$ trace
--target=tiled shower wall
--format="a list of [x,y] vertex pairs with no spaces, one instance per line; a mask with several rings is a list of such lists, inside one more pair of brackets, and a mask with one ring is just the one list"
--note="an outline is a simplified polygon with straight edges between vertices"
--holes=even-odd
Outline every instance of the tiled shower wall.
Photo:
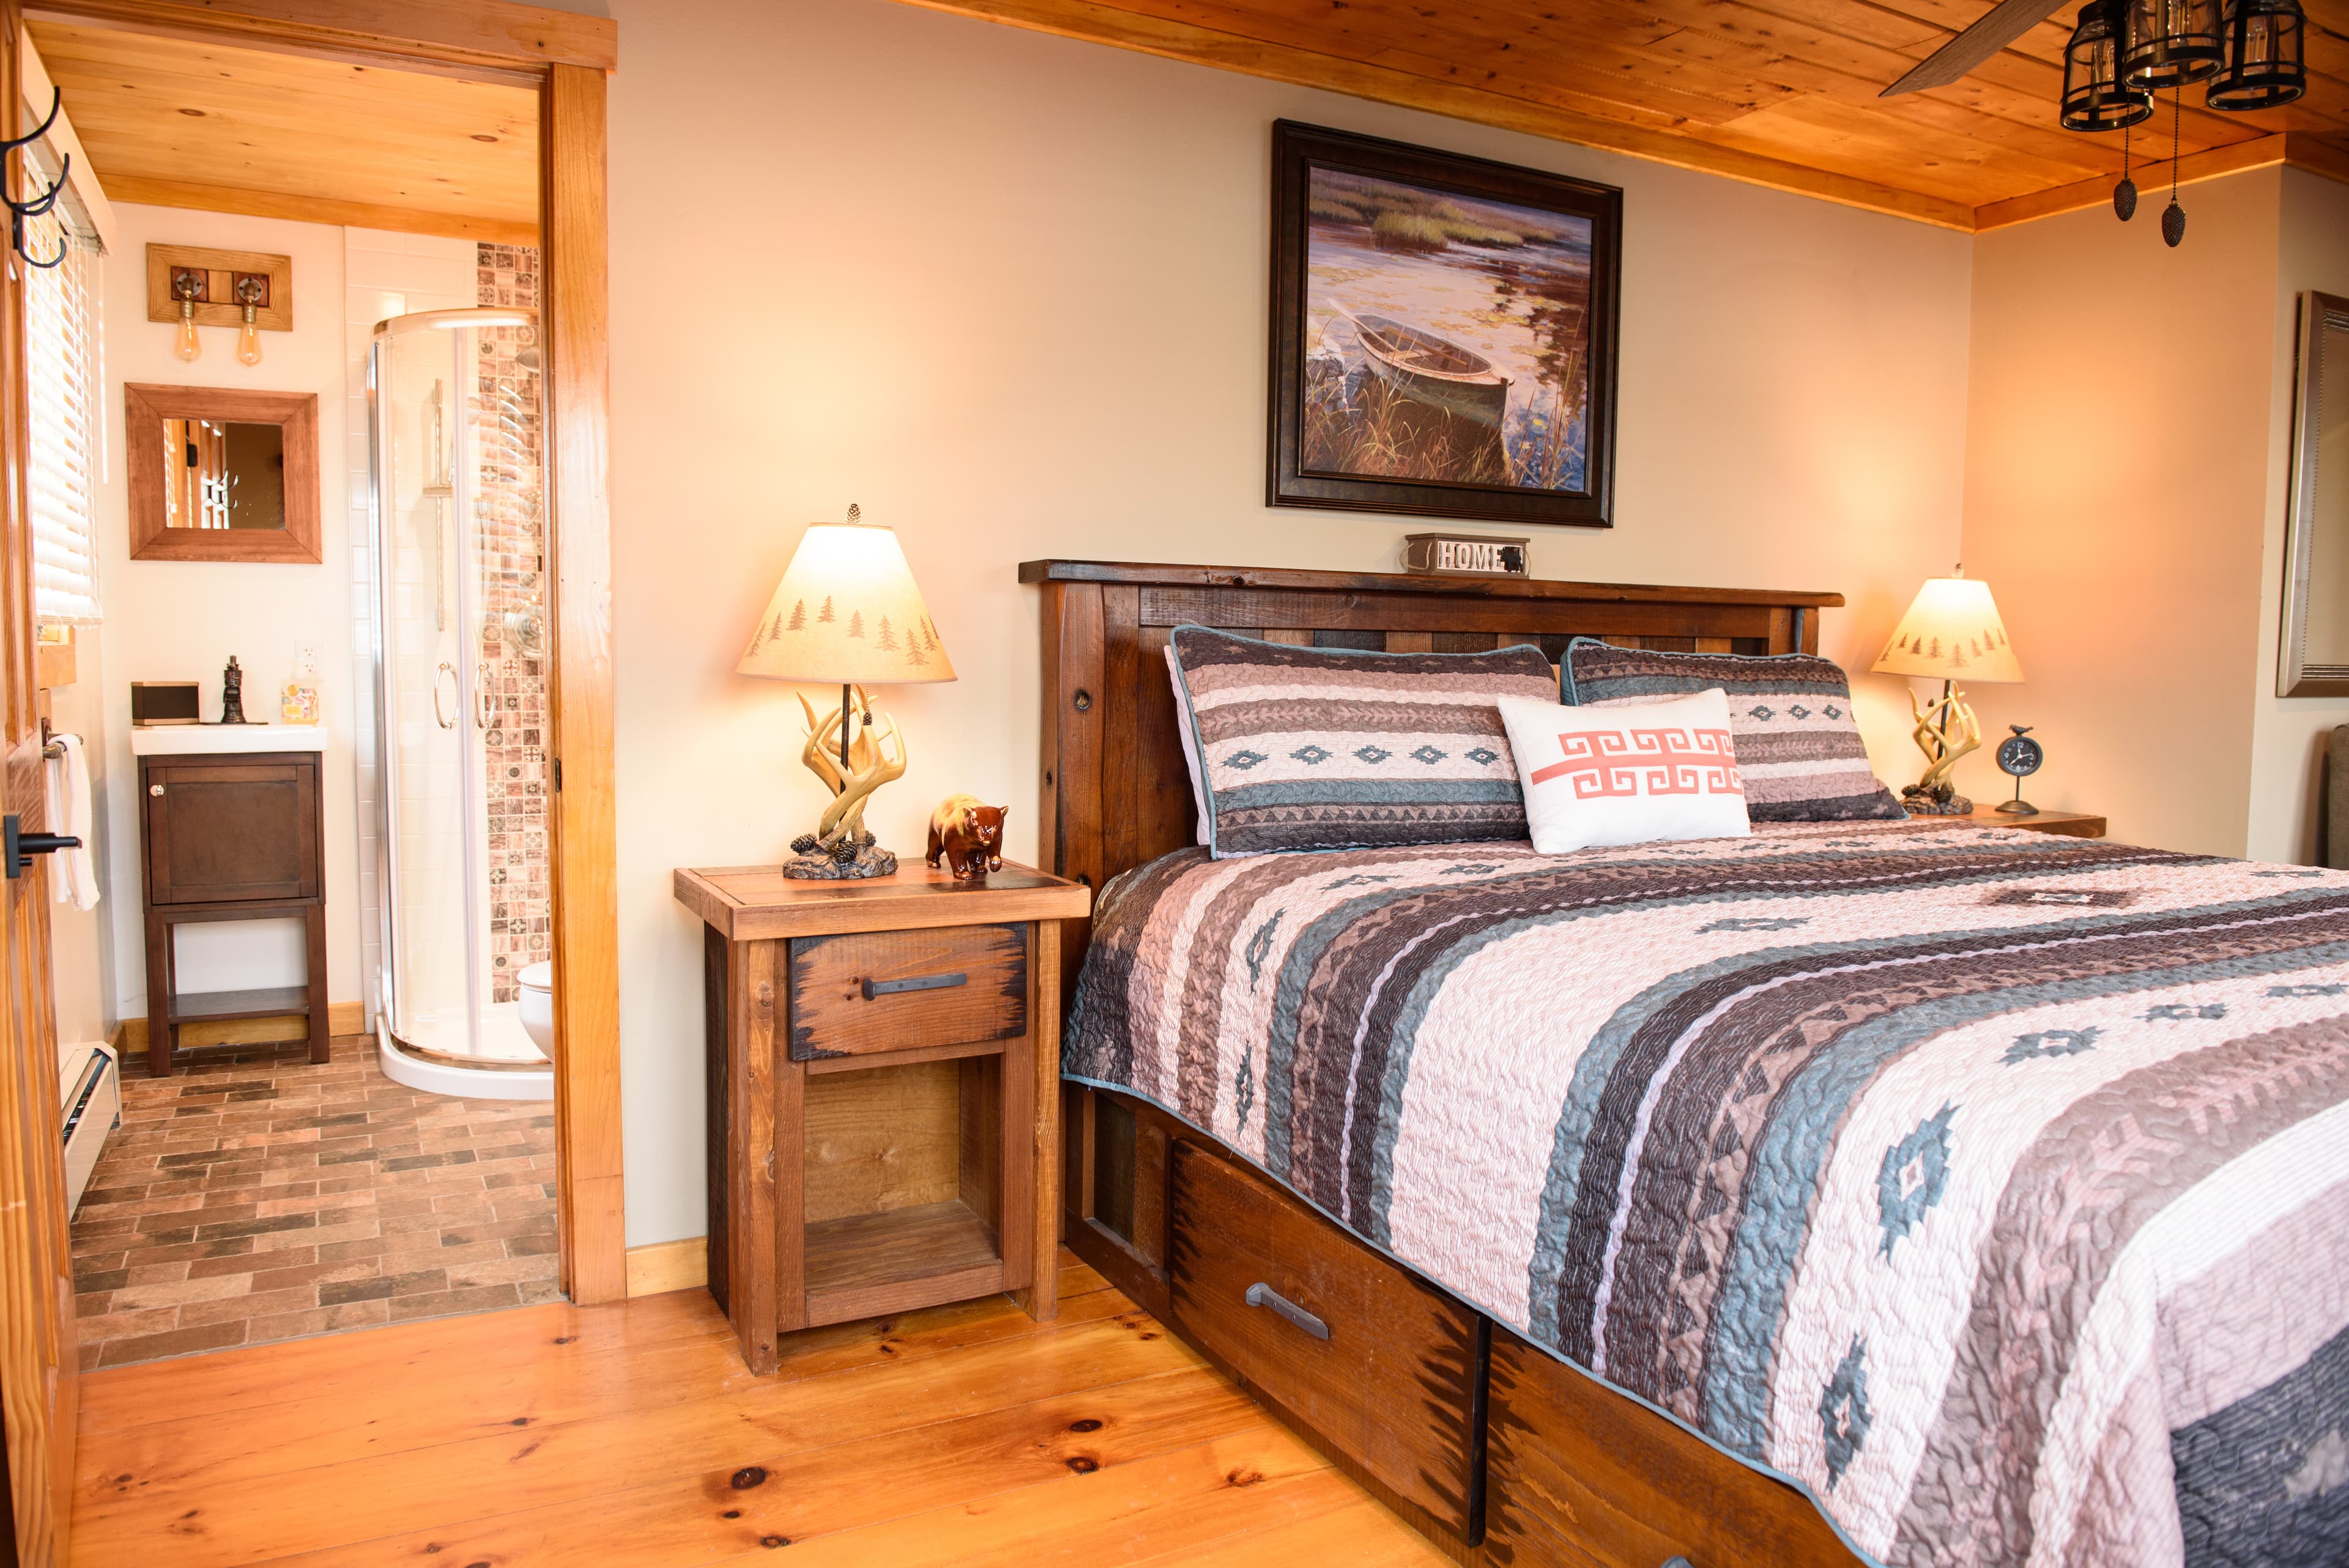
[[[546,616],[544,585],[543,418],[537,335],[531,328],[499,328],[482,335],[475,406],[481,462],[481,525],[486,581],[479,659],[495,705],[485,750],[492,1002],[515,1001],[520,970],[549,957],[551,923],[544,735]],[[538,306],[539,253],[535,247],[485,244],[477,246],[478,304],[484,306]]]

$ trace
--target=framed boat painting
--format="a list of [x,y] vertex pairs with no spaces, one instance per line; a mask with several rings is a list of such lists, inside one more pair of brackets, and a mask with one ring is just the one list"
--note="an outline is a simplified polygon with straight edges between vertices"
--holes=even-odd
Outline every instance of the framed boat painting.
[[1622,196],[1619,188],[1282,120],[1276,125],[1268,503],[1288,505],[1600,527],[1610,526]]

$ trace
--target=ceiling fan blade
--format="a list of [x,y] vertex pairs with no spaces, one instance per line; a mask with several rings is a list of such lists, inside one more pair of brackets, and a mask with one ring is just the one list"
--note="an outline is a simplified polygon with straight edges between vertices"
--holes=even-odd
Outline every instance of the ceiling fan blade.
[[1949,85],[1958,80],[2062,7],[2065,0],[2003,0],[1985,16],[1882,91],[1880,97],[1897,96],[1924,88]]

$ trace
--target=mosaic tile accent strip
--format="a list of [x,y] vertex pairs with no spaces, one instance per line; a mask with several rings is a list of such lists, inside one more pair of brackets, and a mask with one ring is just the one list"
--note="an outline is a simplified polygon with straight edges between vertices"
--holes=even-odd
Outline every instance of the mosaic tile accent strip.
[[[550,956],[551,916],[544,728],[546,711],[543,413],[537,335],[527,328],[495,328],[481,335],[472,410],[482,459],[479,483],[483,612],[478,674],[495,705],[484,745],[490,895],[490,957],[492,1002],[516,1001],[520,970]],[[537,307],[541,257],[536,247],[482,244],[478,248],[479,305]]]

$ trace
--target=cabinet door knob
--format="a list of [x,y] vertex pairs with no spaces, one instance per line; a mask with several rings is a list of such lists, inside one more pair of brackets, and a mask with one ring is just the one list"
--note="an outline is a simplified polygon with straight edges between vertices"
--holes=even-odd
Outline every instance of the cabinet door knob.
[[150,784],[149,790],[150,796],[162,796],[165,793],[165,786],[160,783]]

